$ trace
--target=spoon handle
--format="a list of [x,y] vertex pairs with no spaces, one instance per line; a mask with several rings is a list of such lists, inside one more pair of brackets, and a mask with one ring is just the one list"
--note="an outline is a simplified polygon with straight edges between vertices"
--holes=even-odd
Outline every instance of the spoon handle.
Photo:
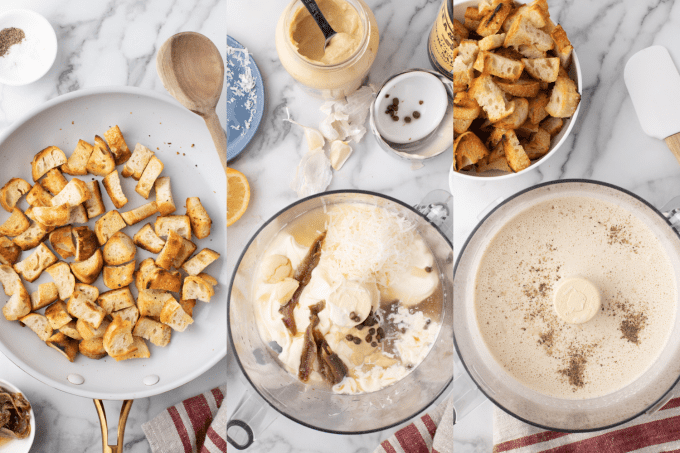
[[225,133],[219,121],[218,115],[214,111],[203,117],[213,140],[219,157],[225,172],[227,167],[227,160],[226,156],[227,150],[227,145]]
[[323,34],[325,39],[327,39],[336,33],[325,18],[319,8],[315,0],[301,0],[321,30]]

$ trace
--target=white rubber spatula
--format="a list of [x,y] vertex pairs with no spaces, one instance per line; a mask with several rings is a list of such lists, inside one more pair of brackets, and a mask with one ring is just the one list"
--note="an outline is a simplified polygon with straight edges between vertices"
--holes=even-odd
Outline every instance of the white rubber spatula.
[[652,46],[638,52],[631,57],[624,68],[624,80],[643,130],[648,135],[664,141],[680,163],[680,75],[667,49],[662,46]]

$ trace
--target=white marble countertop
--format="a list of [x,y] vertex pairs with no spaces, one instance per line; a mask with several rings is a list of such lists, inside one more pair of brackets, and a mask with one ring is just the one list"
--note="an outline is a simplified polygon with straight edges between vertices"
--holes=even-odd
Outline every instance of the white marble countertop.
[[[570,178],[585,178],[603,181],[620,186],[637,194],[658,207],[680,193],[680,166],[663,142],[649,137],[642,131],[623,80],[623,69],[629,58],[638,51],[652,45],[663,45],[668,48],[677,66],[680,67],[680,3],[643,0],[594,2],[586,0],[549,0],[552,20],[563,25],[580,59],[583,78],[583,90],[580,114],[570,137],[558,152],[539,168],[509,181],[484,181],[454,184],[454,249],[457,254],[477,222],[480,213],[499,199],[536,184],[550,180]],[[493,404],[488,400],[454,427],[455,453],[488,452],[493,449],[492,424]]]
[[[0,5],[0,12],[16,8],[31,9],[43,15],[55,29],[59,45],[56,61],[51,69],[41,80],[24,87],[0,86],[0,132],[34,108],[59,95],[83,88],[108,85],[129,85],[165,92],[156,72],[155,57],[157,50],[166,39],[179,31],[196,31],[208,36],[226,56],[225,25],[226,0],[178,0],[170,3],[164,0],[143,2],[131,0],[68,0],[57,2],[26,0],[4,0]],[[101,451],[101,436],[98,419],[92,400],[70,395],[54,389],[31,377],[0,353],[0,378],[13,383],[24,391],[35,409],[37,425],[36,436],[31,452],[39,453],[50,452],[92,453]],[[150,452],[148,443],[141,429],[141,424],[151,419],[167,407],[224,383],[226,357],[197,379],[165,394],[134,401],[128,420],[125,439],[125,452],[135,453]],[[105,402],[111,428],[109,438],[115,439],[120,402]],[[224,91],[218,109],[222,125],[226,125],[226,97]]]
[[[274,34],[276,23],[287,2],[272,0],[253,2],[245,0],[229,0],[227,22],[228,33],[250,50],[263,76],[266,94],[266,111],[259,131],[244,153],[229,165],[242,172],[249,178],[252,194],[248,211],[237,223],[228,229],[228,267],[233,267],[247,241],[260,225],[278,211],[296,200],[297,196],[289,187],[297,165],[307,148],[302,129],[283,122],[286,106],[295,120],[305,125],[317,127],[324,116],[318,109],[323,101],[307,96],[279,63],[274,43]],[[328,190],[347,189],[361,189],[383,193],[413,205],[433,189],[448,189],[448,172],[452,162],[452,153],[447,152],[427,162],[424,168],[413,171],[408,163],[389,155],[380,148],[371,133],[366,134],[342,169],[335,174]],[[380,33],[380,44],[377,57],[369,75],[369,81],[378,85],[392,74],[410,68],[418,67],[431,69],[427,56],[426,43],[428,34],[440,5],[441,1],[381,0],[366,0],[376,17]],[[312,430],[279,416],[261,438],[248,451],[255,453],[279,453],[292,451],[310,453],[330,453],[371,452],[397,428],[367,435],[341,435],[327,434]],[[244,380],[236,362],[228,353],[228,412],[232,412],[245,388]]]

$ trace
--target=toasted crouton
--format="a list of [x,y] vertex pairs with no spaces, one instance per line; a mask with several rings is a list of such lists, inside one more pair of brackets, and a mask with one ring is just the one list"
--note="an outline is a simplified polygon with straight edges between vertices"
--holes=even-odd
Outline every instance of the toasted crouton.
[[475,99],[479,105],[483,108],[491,122],[499,121],[513,113],[514,109],[513,105],[507,101],[503,91],[494,83],[490,75],[484,74],[473,80],[468,94]]
[[560,118],[550,117],[541,122],[540,127],[544,130],[548,132],[552,137],[556,136],[562,129],[563,125],[563,120]]
[[190,240],[192,232],[190,217],[187,215],[173,215],[169,216],[159,216],[156,220],[154,224],[155,233],[160,237],[168,237],[170,231],[173,231],[185,239]]
[[115,207],[119,209],[127,204],[128,200],[123,191],[120,183],[120,179],[117,170],[114,170],[103,178],[103,184],[107,192]]
[[510,81],[514,81],[518,80],[525,66],[524,61],[517,61],[489,52],[480,53],[483,59],[483,64],[481,72],[487,73]]
[[147,165],[135,188],[135,191],[148,200],[150,192],[153,187],[156,180],[163,170],[164,166],[161,160],[154,156],[153,156]]
[[69,222],[71,208],[65,204],[54,207],[35,207],[31,208],[32,213],[34,220],[48,227],[56,227],[65,225]]
[[130,321],[131,325],[135,326],[140,316],[139,311],[136,305],[131,306],[117,311],[112,312],[111,315],[112,318],[117,316],[121,317],[125,320]]
[[174,230],[170,230],[167,241],[155,261],[156,266],[158,266],[164,269],[169,270],[172,266],[183,245],[183,238],[177,234]]
[[539,93],[540,85],[539,81],[530,79],[520,79],[514,82],[507,81],[502,79],[495,79],[494,81],[504,92],[513,96],[527,98],[535,97]]
[[468,30],[461,22],[454,18],[453,22],[453,26],[454,40],[453,45],[454,49],[458,47],[461,41],[468,38],[469,34]]
[[148,288],[169,291],[178,293],[180,292],[182,281],[182,275],[177,271],[171,272],[161,268],[156,268],[151,271],[148,276]]
[[556,53],[560,59],[561,64],[563,68],[568,68],[571,61],[571,57],[573,49],[573,47],[564,30],[561,25],[557,25],[550,33],[551,38],[552,37],[555,44],[555,49]]
[[158,212],[157,203],[156,201],[152,201],[132,210],[125,212],[121,213],[121,215],[127,224],[131,226],[157,213]]
[[578,93],[576,83],[568,77],[564,77],[558,76],[557,80],[553,88],[551,95],[550,100],[545,109],[547,113],[554,117],[560,118],[571,117],[575,112],[580,101],[580,94]]
[[158,208],[158,212],[163,216],[173,213],[176,209],[172,194],[171,187],[170,177],[166,176],[157,178],[154,184],[156,195],[156,203]]
[[8,321],[12,321],[17,320],[24,316],[28,315],[31,311],[31,301],[28,293],[23,284],[19,284],[14,292],[3,308],[3,314]]
[[17,236],[25,231],[29,228],[30,223],[29,221],[21,210],[15,207],[12,212],[12,214],[0,227],[0,234],[10,236]]
[[479,48],[476,41],[468,40],[462,42],[458,49],[458,53],[453,60],[453,67],[454,91],[459,92],[467,90],[474,76],[473,65],[479,53]]
[[91,257],[99,247],[99,244],[95,233],[86,226],[72,228],[72,234],[75,240],[75,261],[84,261]]
[[171,327],[146,317],[140,317],[135,326],[133,332],[134,336],[139,336],[148,340],[155,345],[161,347],[165,347],[170,342],[172,331]]
[[505,38],[505,33],[499,33],[501,34],[496,34],[485,37],[478,42],[478,46],[481,51],[487,51],[495,49],[502,46],[504,42]]
[[189,315],[185,313],[180,304],[175,300],[169,300],[164,306],[161,312],[160,318],[161,322],[173,328],[174,330],[182,332],[191,324],[193,323],[193,319]]
[[480,14],[477,7],[468,7],[465,12],[464,19],[464,26],[470,31],[475,31],[481,22],[483,15]]
[[100,215],[106,212],[98,182],[97,180],[86,182],[92,196],[83,203],[87,211],[87,217],[91,219]]
[[51,203],[54,207],[66,204],[71,207],[78,206],[90,198],[91,194],[86,183],[74,177],[59,193],[52,198]]
[[102,254],[100,249],[96,249],[92,256],[84,261],[70,263],[72,272],[77,279],[82,282],[87,284],[91,284],[96,280],[100,273],[104,264]]
[[67,225],[57,229],[49,234],[49,242],[54,250],[62,259],[66,259],[75,256],[75,246],[73,242],[71,225]]
[[68,223],[73,224],[84,224],[89,221],[85,207],[81,204],[70,208],[69,214],[69,218]]
[[201,203],[199,197],[191,197],[186,200],[187,215],[190,217],[190,223],[193,234],[199,239],[203,239],[209,236],[212,222],[207,212]]
[[158,268],[155,264],[154,259],[150,258],[146,258],[141,262],[137,271],[135,274],[135,285],[138,291],[140,291],[144,289],[148,289],[149,285],[149,277],[152,271]]
[[521,60],[524,63],[526,71],[533,77],[540,80],[551,83],[557,80],[560,67],[560,62],[559,58],[538,58],[528,59],[526,58]]
[[129,263],[117,266],[104,266],[103,271],[103,277],[104,283],[108,288],[117,289],[127,286],[133,282],[135,269],[136,265],[136,261],[132,261]]
[[506,34],[506,38],[503,46],[518,49],[520,45],[530,45],[541,51],[546,51],[551,50],[554,46],[553,39],[546,33],[533,25],[527,18],[523,16],[514,21],[514,22]]
[[150,358],[150,352],[143,338],[137,336],[133,336],[133,344],[132,346],[135,350],[126,354],[117,355],[113,358],[118,361],[141,358]]
[[172,266],[179,270],[184,263],[195,251],[197,247],[194,243],[183,238],[181,247],[179,251],[175,256],[173,260]]
[[514,172],[518,172],[530,166],[531,163],[513,130],[509,130],[504,134],[503,147],[508,163]]
[[124,320],[116,316],[107,329],[104,335],[103,345],[108,354],[113,357],[131,353],[136,350],[131,331],[132,326],[129,321]]
[[92,302],[98,301],[99,293],[99,289],[95,286],[94,286],[79,282],[75,284],[75,289],[73,290],[80,292],[83,297]]
[[523,57],[531,59],[541,59],[547,57],[547,52],[539,50],[533,45],[528,45],[524,44],[518,46],[518,51]]
[[203,271],[209,265],[220,257],[220,254],[208,248],[202,250],[197,254],[183,264],[181,268],[190,275],[197,275]]
[[102,293],[97,300],[97,302],[109,315],[113,312],[122,310],[135,305],[135,300],[129,288],[125,286],[125,288],[116,289]]
[[17,203],[22,196],[30,191],[32,187],[28,182],[20,178],[11,178],[0,190],[0,205],[8,212],[12,212]]
[[70,338],[80,341],[84,339],[80,334],[77,329],[77,321],[73,320],[68,323],[60,328],[59,331],[63,333]]
[[[45,175],[40,184],[53,196],[58,195],[68,183],[68,182],[58,168],[55,168],[48,171]],[[50,200],[50,205],[48,206],[53,206]]]
[[21,252],[21,248],[17,245],[11,240],[6,237],[2,236],[0,239],[0,264],[9,265],[13,265],[17,261],[19,256]]
[[467,132],[457,137],[453,144],[453,148],[456,164],[456,168],[463,169],[478,162],[489,154],[489,151],[479,138],[472,132]]
[[32,189],[27,193],[26,197],[26,201],[32,206],[38,206],[47,207],[52,206],[51,201],[52,197],[43,187],[40,183],[35,183]]
[[51,305],[46,309],[45,314],[49,322],[51,327],[56,330],[60,328],[70,322],[73,318],[69,314],[67,309],[67,305],[62,301],[58,300]]
[[49,322],[46,317],[40,314],[35,313],[31,313],[21,318],[20,317],[20,321],[30,328],[34,332],[37,334],[42,341],[46,341],[52,336],[53,332],[53,328],[49,324]]
[[196,300],[194,299],[180,299],[179,302],[186,314],[193,318],[193,310],[196,304]]
[[28,250],[33,248],[37,246],[42,240],[48,232],[43,225],[37,222],[32,222],[28,229],[27,229],[21,234],[13,239],[13,242],[23,250]]
[[159,317],[163,307],[168,301],[175,300],[171,294],[163,290],[144,289],[139,291],[139,294],[137,300],[137,305],[141,316],[152,317]]
[[57,262],[57,258],[45,244],[41,243],[35,250],[33,253],[23,260],[15,264],[14,267],[15,271],[20,274],[23,278],[29,282],[32,282],[36,280],[46,268]]
[[31,162],[32,170],[32,177],[34,181],[37,181],[50,170],[67,162],[66,157],[62,150],[55,146],[49,146],[35,155],[33,161]]
[[93,151],[89,159],[86,167],[89,173],[100,176],[105,176],[112,172],[115,168],[115,161],[107,143],[99,136],[95,136],[95,142]]
[[82,176],[87,174],[87,163],[94,149],[92,145],[85,141],[79,140],[74,151],[66,163],[61,166],[61,171],[68,174],[76,176]]
[[121,230],[127,226],[124,220],[118,211],[113,210],[108,212],[95,223],[95,231],[100,245],[104,245],[112,235]]
[[503,23],[513,9],[513,6],[511,2],[499,2],[492,11],[488,12],[481,20],[479,25],[476,30],[477,34],[484,37],[496,34],[500,30]]
[[78,292],[74,292],[67,303],[67,308],[68,312],[72,317],[85,320],[95,328],[99,327],[107,314],[102,308]]
[[104,335],[107,329],[110,324],[109,320],[105,318],[102,322],[98,328],[96,328],[89,323],[83,319],[78,319],[76,325],[78,331],[85,341],[90,340],[94,338],[103,338]]
[[52,277],[58,289],[59,297],[64,300],[70,297],[74,293],[75,287],[75,278],[71,272],[69,265],[64,262],[58,262],[46,268],[46,272]]
[[545,109],[549,101],[549,95],[545,92],[540,92],[537,96],[529,100],[529,111],[527,119],[531,124],[538,125],[548,114]]
[[23,284],[19,275],[12,266],[8,265],[0,265],[0,283],[2,284],[4,292],[8,296],[12,296]]
[[58,351],[71,362],[75,362],[74,361],[79,351],[79,345],[78,341],[68,337],[62,332],[57,332],[50,337],[46,342],[47,345],[54,349]]
[[81,341],[79,344],[79,349],[80,353],[87,357],[91,359],[98,360],[107,356],[108,355],[103,345],[103,333],[102,336]]
[[182,290],[182,299],[197,299],[205,302],[209,302],[214,293],[213,285],[212,285],[207,281],[199,276],[189,276],[184,279]]
[[153,253],[160,253],[165,243],[165,242],[156,235],[151,225],[152,224],[147,224],[139,230],[133,237],[133,240],[135,244],[144,249]]
[[124,167],[122,174],[123,177],[128,177],[132,176],[137,181],[141,178],[142,174],[148,163],[155,154],[149,149],[141,144],[137,143],[131,157]]
[[136,246],[130,237],[123,232],[119,231],[112,235],[103,248],[103,257],[106,264],[111,265],[118,265],[126,263],[134,259],[136,252]]
[[126,143],[118,125],[112,127],[103,134],[109,146],[110,150],[114,157],[115,165],[121,165],[127,162],[131,156],[131,152]]
[[516,98],[510,101],[514,106],[514,110],[512,114],[493,124],[495,128],[504,129],[516,129],[522,125],[526,121],[529,111],[529,100],[522,98]]
[[549,133],[539,127],[538,131],[532,137],[531,141],[522,143],[524,149],[529,159],[533,160],[539,158],[548,153],[551,142],[551,137]]

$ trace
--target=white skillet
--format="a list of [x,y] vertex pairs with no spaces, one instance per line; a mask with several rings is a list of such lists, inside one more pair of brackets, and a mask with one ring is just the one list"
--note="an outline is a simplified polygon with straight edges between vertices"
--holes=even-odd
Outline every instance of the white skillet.
[[[13,177],[22,177],[32,184],[30,164],[34,154],[49,145],[57,145],[69,156],[80,138],[92,143],[95,134],[102,135],[111,126],[118,124],[130,148],[139,142],[151,148],[166,166],[162,175],[171,177],[172,190],[178,214],[184,214],[186,197],[198,196],[213,220],[211,236],[202,240],[193,239],[200,249],[208,247],[224,255],[226,248],[226,184],[225,173],[215,152],[214,145],[201,117],[188,111],[167,94],[131,87],[99,87],[70,93],[53,99],[15,123],[0,136],[0,186]],[[169,391],[194,379],[210,368],[226,355],[226,302],[227,270],[222,258],[205,270],[220,281],[210,304],[198,301],[194,311],[194,323],[183,333],[174,332],[170,344],[163,349],[150,344],[151,358],[116,362],[112,359],[91,360],[79,355],[73,364],[46,345],[29,329],[0,317],[0,351],[19,367],[40,381],[54,388],[79,396],[98,399],[123,400],[147,397]],[[126,211],[148,202],[134,191],[135,181],[130,178],[121,178],[129,202],[120,211]],[[39,283],[52,281],[48,274],[44,273],[36,282],[25,284],[31,293]],[[131,236],[149,220],[153,224],[154,216],[144,222],[122,230]],[[78,386],[68,380],[69,375],[80,375],[85,381]],[[138,248],[136,258],[138,262],[153,255]],[[103,187],[101,187],[107,210],[114,208]],[[145,385],[144,379],[156,375],[159,381],[153,385]],[[107,290],[99,277],[96,284],[102,292]],[[0,209],[0,223],[10,216]],[[26,204],[23,198],[19,206],[25,210]],[[102,179],[88,174],[82,178]],[[131,289],[136,297],[137,291],[132,284]],[[22,259],[29,255],[28,251],[22,254]]]

